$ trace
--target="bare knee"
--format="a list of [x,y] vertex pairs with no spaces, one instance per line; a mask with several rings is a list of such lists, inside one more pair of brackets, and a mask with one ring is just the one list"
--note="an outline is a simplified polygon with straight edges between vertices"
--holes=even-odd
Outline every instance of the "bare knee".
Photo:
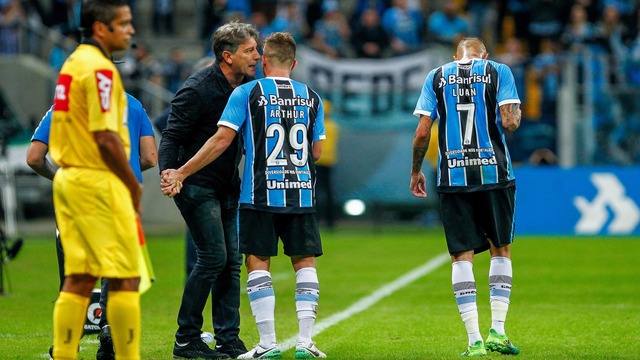
[[62,288],[62,291],[71,293],[79,295],[85,297],[90,297],[97,280],[97,278],[92,276],[88,274],[73,274],[66,276],[65,281]]
[[302,268],[309,267],[315,268],[316,265],[315,260],[315,256],[309,255],[306,255],[302,256],[292,256],[291,259],[292,265],[294,269],[296,272],[300,269]]
[[140,278],[139,277],[135,278],[108,278],[108,291],[138,291],[138,287],[140,282]]

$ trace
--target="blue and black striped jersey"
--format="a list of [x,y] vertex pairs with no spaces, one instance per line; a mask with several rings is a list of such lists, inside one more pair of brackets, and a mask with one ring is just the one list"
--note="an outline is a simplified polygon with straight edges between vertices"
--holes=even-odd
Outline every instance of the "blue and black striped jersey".
[[506,142],[499,107],[506,104],[520,103],[512,73],[506,65],[489,60],[476,59],[466,63],[454,61],[432,70],[427,76],[413,115],[425,115],[438,120],[438,157],[437,188],[439,192],[468,192],[509,187],[515,183],[513,168]]
[[325,139],[324,112],[322,101],[318,94],[304,84],[287,78],[269,77],[250,82],[235,89],[228,102],[218,124],[233,129],[241,135],[245,152],[245,166],[241,184],[240,207],[271,212],[288,213],[306,213],[315,211],[315,170],[312,152],[313,143]]

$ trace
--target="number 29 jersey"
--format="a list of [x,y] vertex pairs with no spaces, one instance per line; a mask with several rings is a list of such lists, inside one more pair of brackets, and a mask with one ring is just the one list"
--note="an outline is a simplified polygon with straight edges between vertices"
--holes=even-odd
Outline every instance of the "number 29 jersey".
[[242,137],[245,154],[244,172],[242,178],[239,205],[241,209],[245,208],[278,213],[309,213],[315,211],[315,169],[312,151],[314,142],[325,140],[324,109],[320,96],[314,91],[304,84],[287,78],[267,77],[240,86],[233,91],[218,124],[235,130]]
[[469,192],[509,187],[516,184],[512,164],[506,143],[499,107],[506,104],[520,103],[511,71],[506,65],[489,60],[475,59],[467,63],[455,61],[448,63],[429,72],[427,76],[414,112],[416,116],[425,115],[438,120],[438,157],[437,188],[438,192]]

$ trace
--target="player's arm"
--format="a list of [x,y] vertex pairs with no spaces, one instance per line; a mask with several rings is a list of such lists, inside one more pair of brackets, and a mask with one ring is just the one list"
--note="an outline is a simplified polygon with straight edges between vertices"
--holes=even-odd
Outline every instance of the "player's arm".
[[134,206],[137,212],[140,213],[140,200],[142,192],[142,188],[129,164],[122,141],[117,133],[106,130],[92,132],[97,144],[102,158],[111,171],[112,171],[120,178],[130,191]]
[[182,183],[187,177],[201,169],[215,160],[230,146],[236,135],[236,131],[223,125],[218,127],[217,132],[207,140],[207,141],[193,157],[177,170],[167,169],[161,172],[161,187],[163,194],[171,197],[178,193],[182,185]]
[[27,151],[26,159],[27,163],[35,172],[41,176],[50,180],[53,180],[54,174],[55,176],[56,169],[48,160],[46,156],[48,152],[48,144],[34,139],[31,143]]
[[430,117],[426,115],[420,115],[420,119],[414,135],[411,176],[410,189],[413,195],[417,197],[426,197],[426,182],[425,177],[421,170],[424,159],[427,152],[431,136],[431,130],[434,120]]
[[502,119],[502,126],[509,131],[513,132],[520,126],[521,118],[521,113],[520,104],[516,103],[511,103],[500,106],[500,112]]
[[140,163],[142,171],[155,167],[158,161],[158,155],[157,148],[154,136],[142,136],[139,143],[140,149]]

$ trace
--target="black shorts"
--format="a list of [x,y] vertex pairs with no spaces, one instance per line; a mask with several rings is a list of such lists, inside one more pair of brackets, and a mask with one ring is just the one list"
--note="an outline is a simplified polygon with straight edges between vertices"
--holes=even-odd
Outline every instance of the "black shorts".
[[239,249],[241,253],[262,256],[276,256],[278,252],[278,237],[282,240],[285,256],[297,256],[306,255],[318,257],[322,255],[322,246],[316,218],[314,213],[294,214],[273,213],[246,209],[239,209]]
[[439,193],[441,215],[449,253],[454,254],[471,250],[478,253],[488,250],[490,246],[489,240],[498,248],[513,243],[515,224],[515,185],[508,188],[465,193]]

